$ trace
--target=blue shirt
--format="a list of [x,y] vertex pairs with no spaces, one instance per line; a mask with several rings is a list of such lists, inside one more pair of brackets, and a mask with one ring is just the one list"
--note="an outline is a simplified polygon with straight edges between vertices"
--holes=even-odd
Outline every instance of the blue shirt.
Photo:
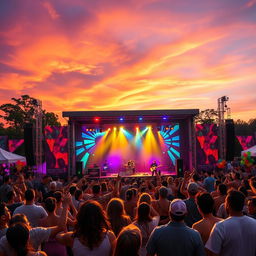
[[147,252],[149,255],[168,256],[204,256],[205,254],[204,246],[200,235],[197,231],[192,229],[188,227],[183,223],[177,222],[169,222],[168,224],[155,228],[150,237],[146,246]]

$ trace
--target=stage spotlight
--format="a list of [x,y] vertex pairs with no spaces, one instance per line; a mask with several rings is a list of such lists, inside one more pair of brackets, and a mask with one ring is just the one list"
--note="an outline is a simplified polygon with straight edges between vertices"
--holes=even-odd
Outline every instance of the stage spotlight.
[[107,132],[108,130],[108,133],[111,129],[112,128],[108,128]]
[[120,130],[123,130],[125,128],[122,126],[121,125]]
[[166,120],[167,120],[167,117],[164,117],[161,119]]
[[136,128],[137,132],[139,129],[138,125]]
[[86,130],[87,131],[89,131],[88,127]]
[[169,127],[164,128],[167,130],[169,130]]
[[94,120],[95,122],[99,122],[100,118],[99,120],[99,117],[95,117]]
[[121,117],[119,119],[120,122],[124,121],[124,119],[125,118]]
[[143,117],[139,117],[139,121],[143,121]]
[[116,127],[114,127],[115,132],[116,131]]

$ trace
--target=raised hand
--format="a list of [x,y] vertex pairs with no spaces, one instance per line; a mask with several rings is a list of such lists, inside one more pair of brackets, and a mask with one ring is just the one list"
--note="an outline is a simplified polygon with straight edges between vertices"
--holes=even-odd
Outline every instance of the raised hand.
[[63,200],[63,205],[70,205],[72,201],[72,198],[70,193],[66,193],[65,195],[64,193]]

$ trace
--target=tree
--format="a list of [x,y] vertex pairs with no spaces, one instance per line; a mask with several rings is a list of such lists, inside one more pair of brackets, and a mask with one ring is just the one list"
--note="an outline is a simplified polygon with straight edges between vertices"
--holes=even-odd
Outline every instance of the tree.
[[[1,104],[0,109],[3,113],[0,117],[2,118],[9,127],[7,129],[7,133],[10,133],[12,135],[16,133],[17,137],[22,137],[23,132],[23,128],[26,123],[35,123],[36,117],[36,112],[38,108],[38,100],[28,95],[23,95],[19,98],[10,98],[14,103]],[[59,126],[58,117],[57,115],[51,112],[47,112],[46,110],[42,110],[43,118],[43,126],[50,125],[54,125]]]
[[249,126],[247,122],[240,119],[239,119],[234,122],[235,130],[235,134],[238,136],[245,136],[252,135],[250,131]]
[[248,123],[251,135],[256,134],[256,118],[252,119],[250,119]]
[[218,114],[218,112],[216,110],[212,109],[207,109],[200,111],[200,113],[195,117],[195,121],[196,123],[207,124],[212,124],[217,122]]
[[46,125],[53,126],[59,126],[61,125],[59,121],[58,120],[58,115],[52,112],[46,112],[44,109],[43,112],[43,126],[48,126]]
[[1,121],[0,123],[0,134],[5,135],[5,130],[4,125]]

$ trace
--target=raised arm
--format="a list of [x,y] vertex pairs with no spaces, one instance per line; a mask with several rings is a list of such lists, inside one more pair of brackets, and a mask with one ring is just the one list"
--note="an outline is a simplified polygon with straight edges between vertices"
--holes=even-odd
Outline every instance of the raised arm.
[[61,214],[58,220],[57,225],[57,226],[51,228],[51,232],[50,237],[53,238],[60,232],[66,229],[67,221],[67,217],[69,205],[71,200],[71,196],[70,194],[66,194],[63,199],[63,209]]
[[180,190],[180,191],[183,195],[187,197],[188,195],[188,193],[186,189],[186,186],[188,182],[190,177],[190,173],[189,172],[185,172],[184,174],[184,178],[181,185]]

